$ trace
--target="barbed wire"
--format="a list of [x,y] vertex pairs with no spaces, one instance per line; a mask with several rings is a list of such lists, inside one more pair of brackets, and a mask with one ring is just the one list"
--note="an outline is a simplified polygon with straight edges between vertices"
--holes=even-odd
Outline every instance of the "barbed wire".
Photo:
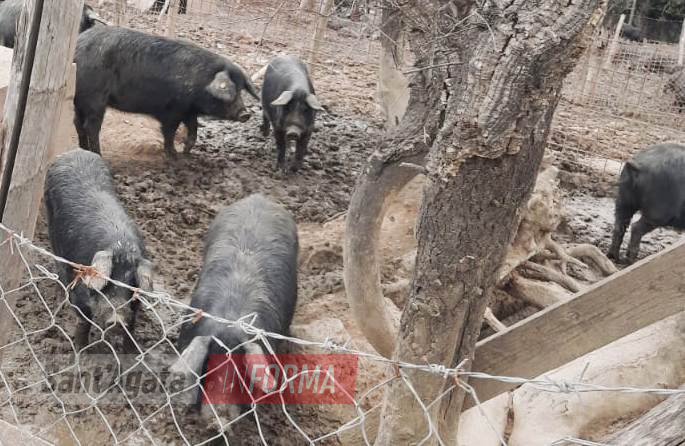
[[[146,415],[135,409],[135,405],[122,386],[122,379],[141,365],[155,377],[162,388],[165,384],[149,362],[154,349],[165,342],[173,349],[173,357],[183,358],[170,339],[173,331],[183,323],[201,318],[208,318],[225,326],[239,328],[252,337],[245,343],[260,340],[274,354],[269,341],[283,341],[308,348],[317,348],[328,352],[354,354],[361,358],[388,366],[395,374],[383,380],[355,399],[355,395],[347,394],[356,415],[333,431],[311,437],[301,428],[283,400],[281,406],[288,421],[309,444],[316,444],[350,430],[363,427],[371,413],[381,411],[379,402],[367,410],[362,407],[364,401],[374,392],[399,379],[408,387],[425,414],[428,428],[426,439],[436,438],[439,444],[443,444],[429,414],[432,407],[458,386],[474,400],[474,405],[503,446],[507,442],[486,414],[473,387],[465,382],[465,378],[491,380],[518,386],[526,384],[540,391],[558,393],[609,392],[665,396],[685,394],[685,389],[650,388],[627,386],[605,386],[582,382],[582,373],[577,381],[553,379],[547,376],[531,379],[486,374],[467,370],[465,361],[453,367],[437,364],[415,364],[386,358],[333,342],[329,337],[319,342],[265,331],[253,325],[255,315],[249,314],[237,320],[228,320],[192,307],[162,291],[145,291],[103,276],[91,267],[66,260],[35,244],[21,234],[0,223],[0,247],[18,256],[29,277],[12,290],[0,288],[0,299],[8,310],[21,333],[20,338],[0,347],[0,352],[19,345],[26,345],[34,362],[39,365],[42,379],[12,388],[10,378],[0,369],[0,379],[7,393],[6,398],[0,398],[0,407],[10,407],[12,421],[17,425],[21,424],[14,406],[17,395],[43,385],[51,379],[74,369],[81,375],[81,361],[88,361],[85,349],[102,342],[109,350],[116,364],[117,379],[95,396],[88,395],[88,401],[83,407],[69,408],[69,403],[61,398],[56,389],[50,388],[50,394],[59,403],[61,416],[51,423],[45,423],[34,435],[46,435],[55,425],[65,422],[71,436],[80,444],[76,428],[69,422],[69,418],[92,410],[101,419],[110,435],[121,443],[140,434],[154,443],[154,434],[150,431],[149,423],[167,407],[172,407],[172,399],[196,387],[207,397],[201,382],[211,371],[201,376],[196,374],[194,383],[175,392],[165,389],[163,405],[151,413]],[[34,254],[74,269],[79,274],[93,274],[118,287],[129,289],[142,304],[142,310],[150,312],[159,320],[162,331],[160,338],[150,346],[139,345],[131,332],[126,333],[136,343],[137,355],[135,361],[125,366],[117,353],[116,347],[106,339],[106,332],[91,319],[90,323],[101,333],[92,343],[80,350],[75,347],[65,328],[58,323],[56,315],[67,306],[78,309],[69,299],[69,291],[75,285],[59,283],[59,276],[44,265],[29,261]],[[68,340],[75,359],[71,365],[48,372],[30,341],[33,336],[44,332],[54,327]],[[38,330],[30,330],[8,303],[8,295],[29,291],[36,294],[40,305],[50,313],[50,323]],[[126,404],[132,408],[132,417],[139,427],[119,441],[115,429],[108,420],[105,405],[110,393],[123,396]],[[407,375],[408,371],[417,371],[453,381],[451,385],[433,401],[425,404]],[[227,421],[210,405],[212,415],[220,427],[219,432],[211,440],[222,438],[228,442],[226,434],[240,420],[252,416],[259,427],[258,405],[260,401],[250,396],[252,402],[249,410]],[[38,285],[44,279],[58,284],[64,297],[53,311]],[[181,415],[171,409],[174,426],[186,444],[205,444],[204,442],[194,443],[183,434]],[[244,344],[230,348],[217,338],[213,339],[227,354],[226,362],[235,366],[231,355]],[[276,392],[281,396],[287,387],[302,374],[298,373],[284,381]],[[172,318],[165,318],[156,310],[162,305],[173,309]],[[601,444],[568,438],[563,441],[584,445]],[[262,429],[258,427],[258,435],[262,444],[269,444]],[[100,297],[112,305],[105,293],[99,293]],[[372,444],[363,428],[365,444]]]

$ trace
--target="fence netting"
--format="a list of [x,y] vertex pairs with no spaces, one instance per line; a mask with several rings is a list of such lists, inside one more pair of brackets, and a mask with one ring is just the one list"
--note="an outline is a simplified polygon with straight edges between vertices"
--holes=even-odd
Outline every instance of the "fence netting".
[[[321,339],[303,339],[263,331],[255,321],[255,315],[249,314],[238,320],[227,320],[192,307],[162,290],[147,292],[104,277],[91,267],[69,262],[34,244],[23,236],[0,224],[0,252],[11,255],[22,265],[23,273],[20,282],[10,289],[0,287],[0,316],[3,322],[2,366],[0,370],[0,433],[15,428],[26,438],[39,439],[50,444],[171,444],[200,445],[222,440],[230,444],[373,444],[374,429],[370,420],[380,414],[385,386],[397,379],[413,390],[413,380],[428,376],[443,377],[445,390],[435,401],[423,401],[416,391],[411,392],[424,410],[427,422],[432,408],[455,389],[462,388],[494,432],[498,432],[487,417],[473,388],[465,379],[489,379],[516,385],[528,384],[544,391],[565,393],[600,392],[646,393],[666,396],[685,392],[681,390],[656,388],[608,387],[581,382],[556,381],[549,378],[526,379],[469,372],[461,364],[454,367],[437,364],[413,364],[390,360],[357,348],[347,340],[321,333]],[[241,330],[249,335],[251,342],[262,342],[269,354],[293,353],[320,354],[355,358],[356,389],[341,385],[344,378],[328,369],[302,369],[276,377],[262,393],[247,391],[249,377],[239,377],[246,389],[243,410],[232,404],[201,404],[198,410],[188,392],[198,392],[213,402],[218,402],[217,389],[208,384],[210,374],[222,366],[239,367],[236,351],[244,345],[229,348],[217,338],[213,338],[221,348],[220,362],[188,380],[176,380],[172,367],[183,357],[182,365],[193,360],[175,347],[179,329],[183,323],[195,323],[206,317],[228,328]],[[115,310],[110,287],[124,287],[133,292],[131,299],[139,304],[138,317],[133,328],[118,320],[114,325],[100,326],[92,319],[87,319],[91,328],[87,343],[80,348],[75,342],[75,330],[84,313],[73,299],[76,287],[91,283],[94,277],[107,282],[97,297]],[[293,404],[286,401],[293,386],[302,386],[302,375],[311,382],[313,375],[338,391],[337,404],[325,408],[320,404]],[[62,268],[75,268],[77,278],[70,284],[61,283],[57,272]],[[426,437],[444,445],[433,423],[426,423]],[[330,419],[340,420],[331,430]],[[497,433],[503,446],[507,444],[501,433]],[[278,368],[288,367],[275,359]],[[261,404],[269,397],[272,404]],[[571,444],[577,439],[564,439]]]

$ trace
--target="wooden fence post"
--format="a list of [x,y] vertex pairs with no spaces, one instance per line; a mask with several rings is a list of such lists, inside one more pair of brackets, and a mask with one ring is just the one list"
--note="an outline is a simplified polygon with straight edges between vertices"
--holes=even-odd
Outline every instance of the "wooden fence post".
[[334,0],[322,0],[322,5],[318,10],[319,15],[316,21],[315,30],[310,52],[309,63],[309,68],[310,72],[314,71],[314,66],[318,59],[318,54],[322,40],[324,39],[328,21],[333,9],[334,4]]
[[605,70],[610,65],[613,58],[616,52],[621,32],[625,19],[625,14],[621,14],[617,25],[615,31],[613,38],[610,43],[609,50],[607,53],[607,55],[604,66]]
[[683,21],[679,43],[678,64],[680,66],[682,66],[684,61],[685,53],[685,18]]
[[115,14],[114,21],[115,25],[120,26],[127,26],[127,13],[126,15],[127,5],[126,0],[115,0]]
[[[50,145],[55,138],[64,98],[67,93],[77,34],[84,0],[61,0],[57,1],[45,1],[40,25],[31,80],[17,153],[2,224],[23,233],[28,238],[33,237],[42,198],[43,185]],[[11,70],[12,76],[6,98],[3,120],[0,129],[0,181],[4,175],[8,154],[8,145],[15,122],[22,70],[27,50],[27,38],[19,37],[16,47]],[[0,285],[4,291],[15,289],[20,283],[26,272],[17,250],[11,250],[8,243],[0,247]],[[0,307],[0,347],[5,345],[14,326],[8,309],[13,310],[17,294],[8,294]],[[27,36],[30,20],[36,5],[36,0],[27,0],[20,17],[17,36]]]
[[165,33],[166,37],[174,37],[176,33],[176,21],[178,13],[178,0],[170,0],[169,5],[167,11],[167,21]]
[[628,22],[629,25],[633,25],[633,21],[635,13],[637,0],[632,0],[632,4],[631,6],[630,13],[629,17]]

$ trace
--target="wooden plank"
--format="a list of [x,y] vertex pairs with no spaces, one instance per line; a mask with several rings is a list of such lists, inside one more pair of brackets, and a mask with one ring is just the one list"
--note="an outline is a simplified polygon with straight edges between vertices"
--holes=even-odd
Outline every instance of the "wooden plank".
[[72,147],[71,141],[71,137],[74,131],[74,108],[73,104],[75,91],[76,64],[72,63],[69,69],[65,87],[65,94],[59,111],[56,132],[53,139],[49,142],[49,151],[48,162],[52,162],[56,157],[65,152]]
[[10,79],[11,67],[13,51],[12,49],[0,46],[0,120],[3,114],[4,104]]
[[[528,379],[536,377],[662,319],[685,310],[685,241],[680,241],[672,246],[633,265],[607,278],[568,300],[550,307],[478,343],[472,370],[489,374],[519,377]],[[470,381],[482,402],[516,387],[514,385],[491,380],[473,379]],[[468,397],[464,408],[471,407],[473,403]]]
[[632,422],[602,441],[614,446],[653,446],[658,445],[667,446],[685,445],[685,393],[672,396]]
[[625,19],[625,15],[622,13],[617,24],[613,38],[609,44],[609,48],[604,65],[604,69],[606,69],[610,66],[618,47],[618,43]]
[[[68,90],[69,77],[73,59],[79,23],[84,0],[44,1],[31,80],[13,173],[11,179],[3,221],[5,225],[23,233],[28,239],[33,237],[43,193],[43,185],[50,145],[58,131],[60,110]],[[7,148],[15,124],[21,74],[28,39],[19,39],[13,60],[9,87],[0,132],[0,159],[0,182],[5,171]],[[5,290],[14,290],[26,275],[26,270],[16,250],[10,250],[10,243],[0,247],[0,285]],[[7,337],[17,325],[10,317],[6,307],[14,308],[15,293],[7,296],[4,305],[0,306],[0,346],[5,344]],[[19,22],[19,35],[27,35],[27,28],[35,6],[35,0],[26,0]]]

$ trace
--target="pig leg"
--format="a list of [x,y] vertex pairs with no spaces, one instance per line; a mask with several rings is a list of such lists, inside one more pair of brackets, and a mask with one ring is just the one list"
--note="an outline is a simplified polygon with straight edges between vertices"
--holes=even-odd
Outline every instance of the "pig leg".
[[197,134],[198,124],[196,116],[192,116],[187,118],[183,122],[187,129],[187,138],[184,147],[184,153],[189,154],[191,150],[195,145],[197,140]]
[[77,313],[79,318],[74,334],[74,344],[79,351],[88,345],[91,323],[85,318],[92,319],[93,315],[89,305],[90,297],[88,292],[83,287],[80,283],[71,292],[70,300],[77,309]]
[[88,143],[88,140],[84,125],[84,120],[78,110],[75,110],[74,117],[74,124],[78,135],[79,147],[85,150],[90,150]]
[[275,130],[274,134],[276,142],[277,154],[277,160],[276,169],[280,170],[284,173],[287,173],[286,161],[286,154],[287,144],[285,131],[281,130]]
[[656,228],[656,226],[648,222],[643,215],[643,217],[631,226],[631,236],[628,247],[627,254],[627,259],[629,263],[634,263],[637,258],[639,247],[642,237]]
[[304,158],[306,154],[309,141],[311,136],[311,132],[306,132],[297,140],[296,147],[296,156],[294,165],[292,167],[293,172],[298,171],[302,166]]
[[269,135],[270,131],[270,123],[266,115],[266,113],[263,113],[262,116],[263,121],[260,127],[260,130],[263,136],[266,137]]
[[78,112],[79,119],[79,123],[76,124],[77,132],[79,136],[79,144],[85,149],[95,153],[100,154],[99,135],[104,117],[105,109],[104,107],[100,110],[92,110],[84,112]]
[[126,352],[136,352],[136,345],[135,341],[133,337],[137,315],[139,307],[139,301],[136,300],[131,303],[131,307],[132,313],[126,327],[128,332],[125,336],[125,340],[124,344]]
[[615,223],[612,238],[612,242],[609,250],[607,256],[615,261],[618,261],[620,257],[620,249],[625,233],[636,210],[631,207],[623,205],[619,197],[616,205],[615,216]]
[[164,149],[168,157],[172,159],[176,157],[176,152],[174,144],[174,138],[179,125],[180,125],[180,121],[176,120],[166,120],[162,122],[162,126],[161,130],[163,135],[164,143]]

